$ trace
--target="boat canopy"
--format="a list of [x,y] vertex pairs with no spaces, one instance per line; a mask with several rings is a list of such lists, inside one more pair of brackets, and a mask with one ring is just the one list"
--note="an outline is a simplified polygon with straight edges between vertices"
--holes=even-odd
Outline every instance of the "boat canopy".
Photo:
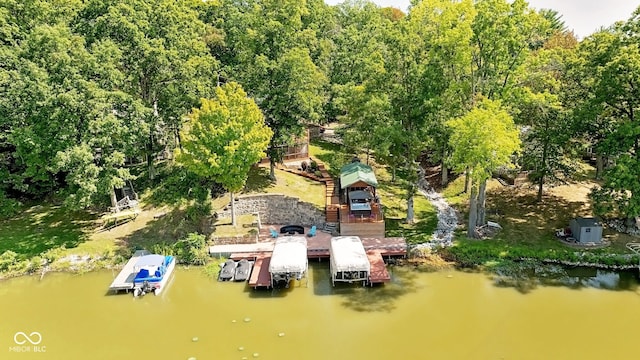
[[163,255],[154,254],[150,255],[147,255],[140,257],[140,259],[136,262],[135,267],[139,268],[156,266],[158,267],[163,265],[166,257]]
[[305,237],[299,236],[284,236],[277,239],[273,250],[269,266],[269,272],[273,274],[276,273],[302,273],[306,272],[308,267],[307,250],[307,241]]
[[359,237],[355,236],[340,236],[331,238],[330,251],[331,269],[334,274],[340,272],[364,271],[368,273],[370,272],[370,264],[363,245]]

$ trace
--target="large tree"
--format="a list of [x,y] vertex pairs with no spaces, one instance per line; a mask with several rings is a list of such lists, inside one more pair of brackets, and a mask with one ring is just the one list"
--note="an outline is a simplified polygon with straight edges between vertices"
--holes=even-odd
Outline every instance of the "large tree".
[[530,170],[529,178],[538,185],[538,202],[542,199],[544,185],[550,183],[563,182],[575,171],[579,146],[576,139],[574,118],[565,105],[567,103],[571,104],[568,85],[567,64],[575,60],[576,40],[570,41],[573,33],[556,33],[542,47],[531,54],[525,63],[525,70],[518,75],[520,87],[511,93],[510,100],[516,110],[516,122],[523,127],[524,150],[521,161],[523,170]]
[[139,100],[148,110],[144,119],[145,140],[139,144],[140,150],[147,158],[149,178],[153,179],[155,175],[154,159],[157,153],[168,147],[178,133],[182,116],[199,103],[199,98],[208,97],[217,80],[215,73],[217,62],[210,54],[205,40],[209,30],[199,18],[196,9],[196,3],[188,0],[90,0],[77,18],[75,28],[84,35],[88,45],[94,52],[116,47],[117,63],[112,67],[111,76],[112,86],[123,91]]
[[250,99],[239,84],[231,82],[216,89],[214,99],[203,99],[200,108],[193,111],[188,117],[188,121],[182,131],[182,147],[177,150],[177,161],[185,166],[189,170],[200,176],[213,180],[222,185],[231,193],[232,224],[236,226],[234,193],[239,191],[244,187],[251,167],[265,156],[265,151],[273,134],[265,124],[263,115],[254,100]]
[[[600,214],[632,218],[640,215],[640,139],[640,120],[637,115],[640,110],[640,54],[640,10],[639,8],[628,22],[615,26],[586,40],[581,49],[586,59],[582,72],[585,76],[585,80],[582,84],[587,91],[581,107],[588,109],[592,119],[598,119],[606,124],[605,131],[598,134],[601,139],[597,145],[598,150],[608,155],[613,164],[604,170],[604,182],[601,188],[595,191],[596,211]],[[592,76],[587,75],[589,71],[595,72]]]
[[432,153],[431,160],[441,162],[442,186],[448,182],[447,174],[448,142],[449,132],[444,124],[446,120],[462,115],[469,109],[472,97],[471,89],[472,69],[472,51],[471,40],[473,36],[472,25],[476,16],[476,11],[471,0],[458,1],[442,0],[424,0],[411,7],[410,19],[410,31],[416,33],[420,46],[425,54],[423,67],[421,96],[424,100],[425,114],[428,118],[427,124],[429,136],[428,146]]
[[452,149],[452,164],[457,171],[468,171],[471,179],[470,203],[467,234],[469,238],[477,238],[476,227],[485,223],[482,201],[482,193],[486,187],[486,182],[491,176],[493,171],[502,166],[506,166],[512,163],[513,156],[520,148],[519,133],[515,126],[512,118],[506,110],[502,108],[499,101],[493,101],[486,99],[479,102],[478,106],[465,115],[448,121],[447,125],[452,131],[450,142]]
[[243,85],[264,113],[268,125],[274,131],[267,153],[270,159],[272,179],[275,179],[274,165],[281,161],[284,151],[302,132],[307,122],[319,122],[326,99],[325,88],[327,84],[327,77],[315,63],[311,52],[318,43],[315,28],[305,20],[309,13],[307,1],[291,0],[252,0],[243,2],[230,1],[223,3],[223,13],[225,17],[224,29],[230,54],[229,76]]

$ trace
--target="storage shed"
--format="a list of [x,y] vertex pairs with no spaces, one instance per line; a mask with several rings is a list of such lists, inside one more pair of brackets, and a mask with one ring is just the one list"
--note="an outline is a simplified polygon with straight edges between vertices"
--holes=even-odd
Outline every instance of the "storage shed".
[[602,232],[603,228],[601,224],[597,219],[593,218],[587,218],[579,217],[570,221],[570,225],[572,236],[580,243],[600,243],[602,240]]
[[287,287],[291,279],[301,280],[306,277],[308,268],[307,249],[307,239],[303,236],[284,236],[277,239],[274,246],[269,266],[269,271],[271,275],[272,286],[276,286],[279,283],[284,283]]
[[332,283],[335,287],[335,282],[349,282],[362,281],[366,285],[370,278],[371,266],[360,238],[356,236],[340,236],[331,238],[330,249],[330,266]]

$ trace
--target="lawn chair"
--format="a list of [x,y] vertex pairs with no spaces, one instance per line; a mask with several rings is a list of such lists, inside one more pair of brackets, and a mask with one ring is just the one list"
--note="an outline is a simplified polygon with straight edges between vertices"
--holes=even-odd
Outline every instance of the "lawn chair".
[[312,226],[308,233],[308,236],[311,237],[315,236],[316,234],[317,229],[315,225],[313,226]]
[[278,233],[275,229],[271,228],[270,230],[271,236],[272,238],[276,238],[278,237]]

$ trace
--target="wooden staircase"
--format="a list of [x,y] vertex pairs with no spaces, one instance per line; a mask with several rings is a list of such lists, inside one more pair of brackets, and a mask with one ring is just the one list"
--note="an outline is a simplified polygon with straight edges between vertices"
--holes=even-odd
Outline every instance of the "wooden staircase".
[[322,176],[321,181],[325,182],[325,215],[327,223],[339,223],[339,210],[340,206],[338,193],[335,187],[335,183],[333,179],[329,174],[324,165],[316,160],[318,164],[318,169]]

